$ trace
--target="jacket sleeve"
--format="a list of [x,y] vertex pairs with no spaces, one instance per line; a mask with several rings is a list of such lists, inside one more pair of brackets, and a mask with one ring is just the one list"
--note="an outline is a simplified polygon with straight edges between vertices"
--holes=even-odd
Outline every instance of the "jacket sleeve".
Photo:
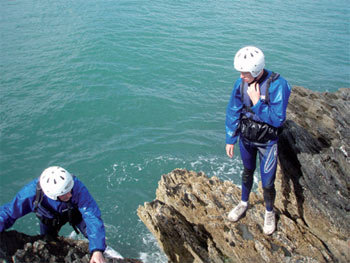
[[101,217],[101,213],[96,202],[90,194],[87,189],[82,182],[76,179],[73,196],[77,196],[78,208],[81,213],[84,220],[86,224],[86,232],[89,242],[89,248],[90,252],[97,250],[104,251],[106,247],[105,240],[105,231],[104,224]]
[[237,142],[238,136],[238,131],[240,119],[240,115],[242,110],[243,105],[240,92],[241,93],[240,89],[241,79],[238,79],[235,84],[226,110],[226,119],[225,123],[226,129],[226,144],[234,144]]
[[0,207],[0,232],[1,232],[11,227],[15,222],[19,218],[24,216],[29,213],[34,211],[34,205],[33,205],[36,193],[36,187],[37,179],[22,188],[16,195],[11,202],[4,205]]
[[290,94],[291,92],[291,88],[287,81],[280,76],[278,79],[271,83],[269,90],[269,104],[261,100],[261,99],[251,108],[254,112],[260,119],[266,123],[275,127],[280,127],[286,119],[286,111]]

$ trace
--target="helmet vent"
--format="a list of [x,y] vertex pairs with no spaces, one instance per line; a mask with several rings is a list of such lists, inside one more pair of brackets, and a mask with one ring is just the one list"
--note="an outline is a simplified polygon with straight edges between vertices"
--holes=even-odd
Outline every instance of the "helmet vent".
[[246,57],[248,56],[244,55],[244,59],[248,58]]
[[250,52],[251,57],[253,57],[255,56],[251,53]]
[[40,177],[40,186],[41,186],[44,193],[47,197],[53,200],[57,200],[57,197],[61,195],[66,193],[72,189],[74,185],[73,176],[63,168],[55,166],[47,168],[43,171]]

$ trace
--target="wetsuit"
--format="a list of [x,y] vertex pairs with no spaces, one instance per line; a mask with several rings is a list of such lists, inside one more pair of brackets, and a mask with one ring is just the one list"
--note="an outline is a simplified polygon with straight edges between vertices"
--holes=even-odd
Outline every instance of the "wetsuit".
[[103,222],[101,218],[101,213],[95,201],[81,181],[74,177],[74,185],[72,191],[72,197],[69,202],[63,202],[59,200],[53,200],[44,195],[36,206],[38,179],[34,180],[22,188],[17,194],[11,202],[0,207],[0,232],[11,227],[17,219],[31,212],[35,212],[40,219],[40,230],[41,234],[57,235],[59,230],[65,223],[69,222],[69,217],[67,213],[68,209],[73,209],[73,217],[74,226],[77,226],[80,230],[89,240],[89,248],[90,252],[99,251],[104,251],[106,247],[105,240],[105,230]]
[[253,106],[247,93],[248,84],[243,82],[241,78],[236,81],[232,93],[226,112],[226,144],[235,144],[239,137],[240,152],[244,168],[242,176],[242,201],[248,201],[253,183],[253,174],[256,168],[256,158],[259,154],[261,178],[264,194],[265,205],[268,211],[272,211],[275,198],[275,189],[274,185],[277,163],[277,154],[278,128],[282,126],[286,118],[286,111],[291,90],[290,86],[284,78],[278,75],[271,79],[272,72],[264,69],[264,73],[258,82],[260,86],[260,91],[261,95],[259,101]]

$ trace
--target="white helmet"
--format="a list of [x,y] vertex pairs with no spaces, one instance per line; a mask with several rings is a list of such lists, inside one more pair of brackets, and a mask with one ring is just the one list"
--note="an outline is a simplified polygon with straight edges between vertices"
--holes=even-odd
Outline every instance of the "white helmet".
[[54,200],[57,200],[58,195],[59,196],[64,195],[71,191],[74,185],[73,176],[67,171],[63,168],[57,166],[53,166],[48,168],[43,171],[40,177],[40,185],[45,195]]
[[251,74],[254,78],[258,76],[264,68],[265,66],[265,60],[263,52],[258,48],[253,46],[248,46],[241,48],[236,54],[234,60],[234,67],[237,71],[244,72],[250,72]]

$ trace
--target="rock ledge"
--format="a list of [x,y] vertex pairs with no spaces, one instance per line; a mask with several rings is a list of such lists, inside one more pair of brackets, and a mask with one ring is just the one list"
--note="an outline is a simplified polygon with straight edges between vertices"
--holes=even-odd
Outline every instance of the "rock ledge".
[[[6,231],[0,234],[0,263],[14,262],[19,263],[25,262],[60,263],[64,262],[67,263],[89,263],[90,259],[90,256],[88,248],[88,242],[79,240],[75,240],[63,237],[59,237],[57,241],[49,241],[44,239],[40,236],[31,236],[15,231]],[[120,259],[106,258],[108,263],[142,263],[141,261],[134,259]]]
[[250,206],[244,217],[235,224],[227,220],[227,214],[240,200],[240,188],[228,181],[224,182],[215,177],[209,178],[203,173],[177,169],[168,174],[162,176],[159,182],[155,200],[138,208],[138,215],[144,223],[157,239],[170,262],[188,263],[193,262],[325,262],[350,262],[350,256],[350,95],[350,89],[341,89],[334,93],[318,93],[299,87],[294,87],[290,100],[288,115],[278,146],[279,156],[279,164],[275,182],[277,193],[275,208],[277,216],[277,231],[270,236],[264,235],[262,229],[264,217],[264,205],[260,187],[258,193],[252,193],[250,197]]

